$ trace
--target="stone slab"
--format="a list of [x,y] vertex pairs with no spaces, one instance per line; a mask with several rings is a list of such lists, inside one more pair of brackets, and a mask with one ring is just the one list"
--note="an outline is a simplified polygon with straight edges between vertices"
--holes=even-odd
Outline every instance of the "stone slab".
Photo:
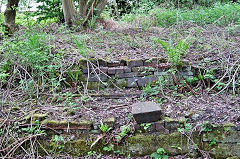
[[133,116],[138,124],[141,123],[146,123],[158,121],[161,119],[161,114],[162,116],[161,110],[158,104],[157,104],[153,102],[139,102],[141,103],[136,103],[132,105],[132,112]]

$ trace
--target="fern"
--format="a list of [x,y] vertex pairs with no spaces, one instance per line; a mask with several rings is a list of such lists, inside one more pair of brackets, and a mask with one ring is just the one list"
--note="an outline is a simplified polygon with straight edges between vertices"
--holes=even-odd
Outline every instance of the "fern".
[[185,42],[185,40],[181,40],[177,43],[175,47],[172,46],[165,42],[160,39],[155,39],[155,42],[161,46],[165,51],[168,57],[168,61],[171,62],[174,67],[177,67],[182,65],[181,59],[182,57],[188,49],[190,45],[190,44]]

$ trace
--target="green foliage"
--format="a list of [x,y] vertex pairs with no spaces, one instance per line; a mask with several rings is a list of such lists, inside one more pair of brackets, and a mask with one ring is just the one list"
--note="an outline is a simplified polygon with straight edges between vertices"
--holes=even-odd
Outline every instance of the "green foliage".
[[220,5],[222,4],[216,4],[214,7],[210,8],[200,7],[192,10],[180,9],[162,9],[164,8],[154,10],[152,14],[156,16],[156,24],[159,26],[165,27],[177,24],[184,22],[191,22],[202,25],[209,24],[216,24],[222,26],[235,22],[238,22],[240,19],[240,5],[238,4],[226,4]]
[[30,94],[28,95],[36,95],[35,93],[40,91],[42,89],[49,87],[53,90],[59,86],[59,80],[57,80],[57,71],[60,67],[59,63],[61,54],[52,52],[52,46],[46,43],[46,41],[50,40],[50,36],[42,32],[38,32],[37,30],[33,29],[31,30],[26,30],[22,36],[17,36],[11,39],[11,41],[7,39],[3,41],[2,46],[1,44],[0,49],[3,53],[0,56],[0,69],[1,79],[0,83],[4,83],[8,78],[8,76],[12,76],[11,80],[19,79],[19,88]]
[[[142,27],[142,26],[146,25],[145,22],[140,20],[144,19],[151,19],[151,23],[152,24],[148,23],[153,26],[168,27],[174,25],[180,24],[184,24],[185,22],[189,22],[194,23],[199,25],[203,25],[212,24],[220,26],[226,26],[229,24],[238,23],[240,20],[240,4],[234,3],[235,4],[230,3],[224,4],[216,3],[211,7],[207,7],[199,6],[192,9],[180,8],[175,8],[169,7],[171,8],[161,7],[156,7],[148,12],[149,13],[140,13],[138,14],[134,13],[130,13],[123,16],[122,15],[122,20],[129,23],[136,23]],[[145,18],[142,17],[147,17]]]
[[[168,7],[185,8],[193,8],[199,6],[211,7],[212,6],[216,3],[219,3],[219,0],[197,0],[199,1],[191,0],[177,0],[179,1],[173,0],[158,0],[158,1],[160,4],[161,5]],[[222,3],[225,3],[232,2],[232,0],[221,0]]]
[[36,0],[36,2],[42,4],[37,7],[38,9],[39,10],[35,12],[34,15],[37,16],[38,21],[46,20],[51,19],[57,19],[58,22],[64,22],[64,18],[63,13],[61,0]]
[[169,62],[171,62],[174,67],[177,67],[182,65],[181,59],[182,57],[186,52],[189,47],[190,44],[185,42],[185,40],[181,40],[177,43],[175,47],[174,47],[163,41],[159,39],[155,39],[155,42],[160,45],[162,46],[166,53],[168,57]]
[[81,36],[79,41],[76,37],[75,40],[75,44],[80,54],[85,57],[88,55],[89,51],[89,50],[86,45],[82,37]]
[[99,127],[100,130],[104,133],[105,133],[109,132],[112,128],[107,125],[108,124],[101,123]]
[[34,125],[30,127],[20,129],[22,130],[22,131],[27,133],[35,135],[38,134],[42,134],[46,131],[45,130],[41,130],[40,127],[40,123],[37,119],[34,123]]
[[50,146],[51,148],[50,152],[60,154],[62,151],[63,153],[64,147],[65,149],[64,143],[65,141],[63,136],[55,135],[54,135],[51,140],[50,142]]
[[152,123],[144,123],[140,124],[141,128],[142,126],[145,131],[150,128],[151,124]]
[[167,155],[165,150],[163,148],[159,148],[158,147],[157,152],[152,153],[150,157],[151,157],[155,159],[168,159],[168,155]]
[[214,131],[212,130],[217,127],[216,126],[215,124],[211,124],[207,121],[206,121],[202,123],[202,131],[205,132],[209,132]]
[[106,146],[102,149],[105,151],[110,152],[114,150],[114,145],[112,144],[108,145],[110,146]]
[[168,81],[167,80],[164,76],[160,76],[158,80],[158,81],[152,83],[148,83],[147,85],[142,88],[142,92],[140,98],[141,100],[145,100],[146,98],[150,98],[150,97],[154,99],[154,98],[158,101],[156,102],[162,103],[162,99],[160,98],[155,98],[166,85]]
[[142,88],[142,93],[140,98],[143,100],[144,100],[144,98],[151,96],[149,97],[153,96],[157,96],[155,95],[159,94],[159,87],[157,86],[152,85],[154,84],[148,83],[147,85]]
[[131,129],[129,125],[124,125],[120,127],[121,132],[120,133],[120,134],[115,136],[117,142],[119,143],[122,139],[128,135],[129,132],[130,134]]
[[178,128],[178,131],[181,133],[189,132],[192,128],[191,124],[186,122],[185,120],[184,122],[184,128]]
[[209,143],[210,148],[211,147],[217,144],[216,140],[214,139],[212,139]]

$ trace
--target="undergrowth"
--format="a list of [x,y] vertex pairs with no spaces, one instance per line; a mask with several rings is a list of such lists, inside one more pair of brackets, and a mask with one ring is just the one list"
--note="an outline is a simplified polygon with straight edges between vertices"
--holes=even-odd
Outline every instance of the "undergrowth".
[[19,37],[12,37],[14,38],[4,40],[0,48],[3,53],[0,56],[1,61],[0,62],[0,87],[16,87],[21,90],[27,93],[31,96],[38,95],[39,91],[44,91],[44,89],[49,87],[53,90],[58,86],[61,78],[61,76],[57,75],[58,69],[62,66],[59,62],[61,57],[61,53],[57,53],[53,52],[53,46],[45,42],[51,40],[51,36],[50,36],[43,32],[37,32],[37,30],[25,30],[23,36]]
[[[135,23],[144,17],[147,17],[153,21],[151,22],[153,26],[157,26],[166,27],[174,25],[181,24],[185,22],[191,22],[200,25],[214,24],[220,26],[224,26],[233,23],[239,23],[240,19],[240,5],[238,4],[221,4],[217,3],[212,7],[199,7],[191,10],[187,10],[184,8],[157,8],[150,10],[147,14],[145,13],[136,15],[132,13],[124,15],[122,18],[123,21],[131,23]],[[145,22],[141,20],[140,25],[145,25]]]

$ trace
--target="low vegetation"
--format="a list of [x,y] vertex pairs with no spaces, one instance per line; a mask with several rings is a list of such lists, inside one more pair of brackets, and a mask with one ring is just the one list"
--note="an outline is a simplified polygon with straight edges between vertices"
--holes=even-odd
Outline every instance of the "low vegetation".
[[[77,135],[71,129],[69,123],[79,128],[75,121],[83,120],[84,127],[93,121],[94,123],[91,127],[95,141],[91,141],[91,148],[99,144],[103,144],[99,149],[108,155],[92,150],[85,154],[76,155],[87,158],[98,158],[122,156],[124,151],[118,148],[119,144],[128,147],[128,137],[136,133],[151,133],[152,123],[143,123],[139,125],[140,131],[135,129],[136,123],[131,113],[130,105],[139,101],[154,101],[160,105],[166,115],[173,118],[183,118],[182,127],[177,128],[177,132],[191,140],[193,129],[207,134],[215,130],[216,126],[213,122],[221,123],[228,122],[239,123],[239,105],[240,81],[239,45],[240,41],[240,1],[224,0],[220,1],[214,0],[186,0],[182,1],[168,0],[150,0],[126,1],[120,0],[109,2],[103,11],[93,2],[87,2],[89,8],[84,15],[77,14],[74,23],[67,21],[63,14],[61,1],[37,0],[42,3],[36,12],[18,11],[14,21],[15,25],[12,30],[5,23],[4,14],[0,12],[0,122],[0,156],[4,158],[10,157],[27,158],[38,158],[38,155],[58,157],[62,155],[68,156],[65,151],[67,147],[66,142],[75,140]],[[100,66],[112,68],[120,62],[125,66],[133,60],[140,60],[144,63],[151,63],[145,70],[134,73],[142,73],[144,79],[155,75],[155,69],[162,73],[157,79],[137,88],[129,88],[120,79],[105,72]],[[50,123],[56,126],[58,122],[67,125],[66,136],[54,130],[54,135],[47,135],[48,129],[43,123]],[[157,151],[147,156],[156,159],[169,159],[168,150],[159,147]],[[206,145],[212,148],[218,144],[215,137]],[[45,149],[42,144],[44,140],[49,141],[49,149]],[[81,7],[79,2],[73,1],[76,8],[80,13]],[[110,116],[115,116],[109,124],[103,120]],[[88,81],[91,75],[95,75],[97,82]],[[35,113],[44,115],[44,119],[34,117]],[[208,152],[204,152],[197,146],[198,151],[209,157]],[[181,152],[181,147],[176,143],[175,149]],[[159,60],[155,66],[150,65],[158,58]],[[102,80],[102,76],[107,77],[109,80]],[[43,152],[38,152],[39,146]],[[193,127],[194,123],[199,126]],[[192,140],[191,146],[195,144]],[[183,74],[187,72],[191,75]],[[226,127],[226,132],[230,131]],[[212,121],[204,121],[208,119]],[[27,146],[29,142],[31,146]]]

